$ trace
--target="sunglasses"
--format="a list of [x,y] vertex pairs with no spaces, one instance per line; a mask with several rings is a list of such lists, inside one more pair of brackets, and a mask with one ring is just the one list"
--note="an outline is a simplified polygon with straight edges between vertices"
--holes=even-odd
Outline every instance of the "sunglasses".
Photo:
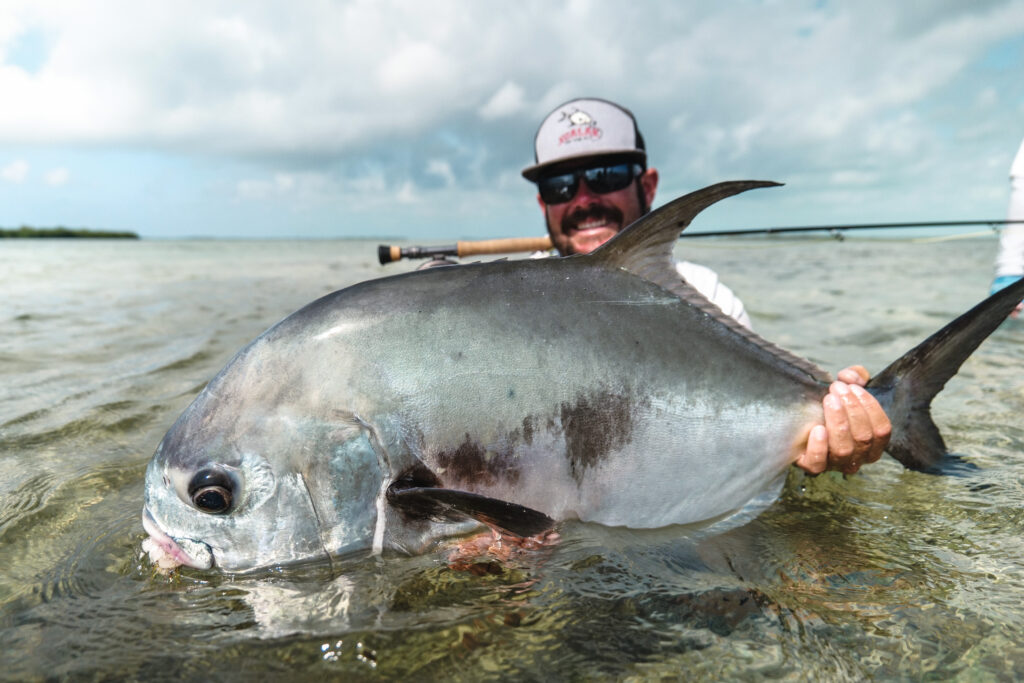
[[590,190],[598,194],[606,194],[624,189],[636,178],[643,174],[643,168],[637,163],[621,163],[620,164],[575,170],[571,172],[544,177],[537,181],[538,189],[542,200],[548,205],[568,202],[576,195],[581,177],[585,181]]

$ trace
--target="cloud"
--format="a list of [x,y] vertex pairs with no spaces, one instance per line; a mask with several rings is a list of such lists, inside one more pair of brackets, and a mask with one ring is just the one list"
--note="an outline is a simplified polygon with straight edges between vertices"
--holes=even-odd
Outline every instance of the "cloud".
[[47,171],[44,176],[44,181],[47,185],[54,186],[61,186],[66,184],[70,178],[70,173],[68,169],[63,167],[58,167]]
[[377,78],[382,92],[386,94],[415,95],[434,88],[445,83],[446,78],[453,70],[453,65],[439,47],[428,42],[416,41],[403,46],[385,58],[377,71]]
[[287,199],[306,204],[328,202],[340,194],[344,193],[345,189],[336,178],[324,173],[307,171],[278,171],[265,178],[248,178],[235,181],[235,198],[244,201],[265,201]]
[[478,110],[480,115],[485,121],[507,117],[522,111],[525,107],[525,90],[516,83],[508,81]]
[[523,2],[501,8],[476,3],[442,2],[425,7],[407,2],[308,5],[300,11],[286,11],[273,1],[247,3],[244,12],[192,0],[152,9],[126,0],[110,0],[102,9],[71,2],[24,4],[3,24],[49,36],[50,57],[36,74],[0,67],[0,92],[20,106],[0,110],[0,140],[129,143],[246,155],[294,156],[362,153],[380,141],[416,138],[450,122],[479,116],[481,134],[492,135],[501,122],[512,119],[526,136],[542,114],[565,99],[580,94],[601,95],[627,102],[644,122],[657,122],[669,113],[700,122],[697,134],[720,127],[730,128],[720,147],[705,152],[745,155],[751,149],[740,127],[770,137],[780,145],[830,139],[862,128],[889,108],[911,106],[948,82],[989,43],[1024,31],[1024,11],[1019,3],[972,3],[970,12],[952,3],[923,9],[873,2],[827,6],[818,10],[775,4],[736,4],[720,9],[672,4],[630,8],[611,2],[567,3]]
[[[895,177],[914,178],[918,187],[964,181],[939,169],[971,168],[970,182],[1011,152],[1023,131],[1019,79],[1024,44],[1024,3],[1014,0],[910,4],[868,0],[856,3],[706,3],[525,0],[501,5],[445,0],[283,4],[270,0],[231,5],[185,0],[170,4],[107,0],[99,5],[65,1],[6,0],[0,9],[0,144],[49,149],[62,144],[81,150],[127,149],[246,168],[223,183],[228,201],[332,205],[337,197],[374,208],[397,202],[441,206],[470,214],[475,199],[488,190],[512,194],[533,212],[532,191],[518,172],[531,161],[535,127],[551,108],[577,95],[617,100],[635,112],[662,180],[659,198],[728,177],[774,177],[795,186],[883,186]],[[18,44],[46,50],[33,71],[19,67],[8,58]],[[38,168],[52,164],[26,156]]]
[[444,183],[446,187],[452,187],[456,185],[456,181],[454,173],[449,162],[438,159],[433,159],[428,161],[426,172],[431,175],[439,177]]
[[395,196],[396,201],[401,204],[413,204],[419,202],[419,198],[417,194],[416,189],[413,183],[408,181],[401,186]]
[[0,179],[8,182],[17,183],[22,183],[27,177],[29,169],[28,163],[23,160],[16,160],[3,167],[0,171]]
[[840,169],[835,171],[831,174],[829,179],[831,184],[839,186],[873,185],[878,181],[878,173],[869,173],[858,170],[844,170]]
[[274,197],[289,194],[295,186],[295,177],[285,173],[277,173],[270,179],[243,179],[236,182],[236,194],[240,199],[249,200],[264,200]]

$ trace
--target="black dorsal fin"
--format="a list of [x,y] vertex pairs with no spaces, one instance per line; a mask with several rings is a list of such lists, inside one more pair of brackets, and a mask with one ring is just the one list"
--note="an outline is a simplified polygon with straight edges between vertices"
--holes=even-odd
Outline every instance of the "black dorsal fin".
[[696,191],[674,200],[637,220],[588,256],[611,267],[620,268],[662,287],[713,318],[737,334],[756,343],[770,353],[802,371],[815,380],[830,383],[831,377],[816,365],[765,340],[737,322],[680,277],[673,260],[673,251],[680,234],[700,212],[722,199],[756,188],[780,186],[778,182],[747,180],[722,182]]

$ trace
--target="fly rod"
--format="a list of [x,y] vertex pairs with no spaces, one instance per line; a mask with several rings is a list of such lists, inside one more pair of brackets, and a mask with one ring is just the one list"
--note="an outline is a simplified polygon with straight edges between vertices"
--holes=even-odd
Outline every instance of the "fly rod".
[[935,227],[955,227],[979,225],[988,225],[992,227],[1009,224],[1024,224],[1024,220],[1002,220],[983,220],[889,223],[833,225],[786,227],[775,227],[718,231],[696,232],[683,232],[679,238],[691,238],[702,237],[792,233],[821,231],[833,233],[839,233],[850,230],[889,229]]
[[507,238],[478,241],[459,241],[455,245],[437,246],[417,246],[405,247],[382,245],[378,246],[378,257],[382,265],[402,259],[433,258],[449,256],[464,257],[482,255],[540,251],[552,249],[550,237],[545,237]]
[[[378,246],[378,254],[381,265],[407,258],[442,258],[446,256],[466,257],[479,255],[542,251],[552,249],[551,239],[546,236],[533,238],[509,238],[478,241],[459,241],[455,245],[439,246],[417,246],[405,247],[382,245]],[[857,230],[939,227],[957,227],[979,225],[997,226],[1011,224],[1024,224],[1024,220],[998,220],[945,221],[832,225],[781,227],[681,233],[680,238],[689,238],[756,235],[813,232],[827,232],[838,239],[843,239],[842,232]]]

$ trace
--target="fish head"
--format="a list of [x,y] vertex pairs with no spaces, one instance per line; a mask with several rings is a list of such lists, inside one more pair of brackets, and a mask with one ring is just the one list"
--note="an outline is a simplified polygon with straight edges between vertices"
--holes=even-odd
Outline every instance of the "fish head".
[[213,568],[234,572],[312,560],[371,546],[377,517],[375,499],[381,495],[384,473],[366,426],[349,411],[333,409],[312,380],[299,373],[285,374],[259,354],[249,352],[236,359],[198,396],[166,434],[146,470],[143,523],[162,559],[202,569]]
[[143,523],[152,540],[172,562],[205,570],[215,566],[224,571],[240,571],[322,557],[325,553],[321,539],[319,522],[301,475],[268,452],[242,444],[231,444],[219,438],[202,438],[193,433],[186,415],[167,434],[157,449],[146,471]]

